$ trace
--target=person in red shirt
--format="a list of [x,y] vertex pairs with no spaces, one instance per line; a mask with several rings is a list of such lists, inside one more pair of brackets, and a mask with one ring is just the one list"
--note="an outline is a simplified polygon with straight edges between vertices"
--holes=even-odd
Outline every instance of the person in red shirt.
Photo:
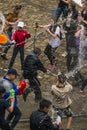
[[12,37],[12,41],[15,43],[13,51],[12,57],[10,61],[9,67],[7,68],[11,69],[15,60],[15,59],[17,55],[19,51],[20,53],[21,67],[22,71],[23,70],[24,56],[24,50],[25,40],[31,37],[31,33],[30,35],[26,30],[22,29],[24,28],[24,23],[23,22],[19,22],[18,25],[18,29],[13,33]]

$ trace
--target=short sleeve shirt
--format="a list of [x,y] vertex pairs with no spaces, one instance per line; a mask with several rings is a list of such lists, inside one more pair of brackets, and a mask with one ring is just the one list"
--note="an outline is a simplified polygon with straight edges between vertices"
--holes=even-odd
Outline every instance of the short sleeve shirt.
[[52,48],[55,48],[59,46],[60,44],[60,37],[59,39],[60,35],[60,28],[59,25],[56,29],[55,34],[59,35],[55,38],[51,37],[50,40],[49,44],[50,44]]
[[10,107],[9,103],[4,99],[0,99],[0,123],[3,123],[5,116],[5,110]]

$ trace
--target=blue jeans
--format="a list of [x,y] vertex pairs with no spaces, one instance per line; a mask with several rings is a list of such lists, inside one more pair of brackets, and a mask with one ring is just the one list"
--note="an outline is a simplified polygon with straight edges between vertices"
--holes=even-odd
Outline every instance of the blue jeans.
[[63,17],[66,17],[68,14],[68,10],[66,6],[62,6],[64,7],[58,7],[56,13],[56,19],[55,17],[56,21],[57,22],[61,14],[63,13]]

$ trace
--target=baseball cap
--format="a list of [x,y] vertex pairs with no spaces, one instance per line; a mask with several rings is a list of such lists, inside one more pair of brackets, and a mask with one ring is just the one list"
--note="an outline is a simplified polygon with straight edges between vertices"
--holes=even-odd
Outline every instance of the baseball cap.
[[24,22],[19,22],[17,26],[23,28],[24,26]]
[[12,74],[18,76],[19,76],[19,75],[15,69],[12,68],[8,70],[7,74]]

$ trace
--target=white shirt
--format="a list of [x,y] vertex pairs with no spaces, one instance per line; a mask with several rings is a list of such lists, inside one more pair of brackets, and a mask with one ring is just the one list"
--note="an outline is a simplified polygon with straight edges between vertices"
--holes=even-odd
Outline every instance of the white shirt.
[[[59,46],[60,44],[60,37],[59,39],[60,35],[60,27],[57,27],[55,33],[55,34],[59,35],[55,38],[51,37],[49,43],[53,49],[54,48],[55,48]],[[58,36],[59,36],[59,37],[58,38]]]

